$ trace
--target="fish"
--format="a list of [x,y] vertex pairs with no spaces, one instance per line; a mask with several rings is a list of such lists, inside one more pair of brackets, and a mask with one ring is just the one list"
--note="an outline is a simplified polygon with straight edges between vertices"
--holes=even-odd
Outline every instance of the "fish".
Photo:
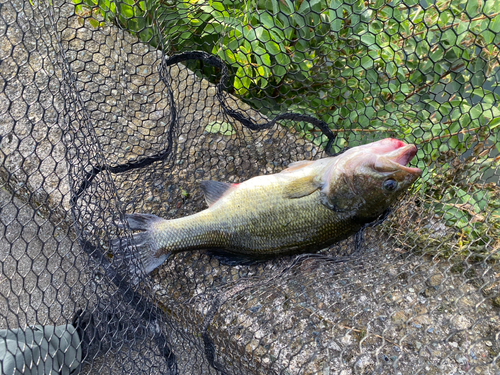
[[131,239],[117,238],[112,241],[112,248],[123,249],[126,256],[140,260],[131,266],[131,272],[139,276],[142,270],[147,274],[157,268],[170,256],[179,252],[206,249],[219,249],[231,254],[263,258],[317,251],[328,247],[357,233],[363,226],[376,220],[403,195],[422,173],[421,169],[407,166],[417,153],[417,146],[392,138],[382,140],[351,148],[339,155],[315,160],[305,160],[292,163],[284,170],[275,174],[257,176],[240,183],[229,183],[217,181],[201,181],[200,185],[208,205],[207,209],[185,217],[169,220],[150,214],[126,214],[125,219],[130,229],[137,232],[133,234]]

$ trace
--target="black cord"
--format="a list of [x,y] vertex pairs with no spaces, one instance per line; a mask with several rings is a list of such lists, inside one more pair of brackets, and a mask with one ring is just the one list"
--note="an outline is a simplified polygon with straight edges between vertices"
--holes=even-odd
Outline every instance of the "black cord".
[[173,97],[173,93],[171,89],[167,78],[168,74],[166,68],[172,65],[189,60],[199,60],[208,65],[221,69],[221,77],[219,82],[216,86],[216,96],[225,114],[230,117],[238,121],[244,126],[255,131],[259,131],[273,127],[278,120],[287,120],[309,122],[320,130],[329,139],[324,151],[329,155],[333,155],[332,150],[332,146],[336,136],[324,121],[309,115],[296,113],[285,113],[278,115],[268,122],[261,124],[255,122],[243,113],[229,107],[226,102],[223,89],[226,87],[226,82],[228,78],[228,69],[225,63],[219,57],[200,51],[193,51],[178,54],[165,59],[162,63],[160,71],[162,79],[166,86],[171,112],[170,124],[168,129],[167,148],[159,153],[142,159],[121,164],[116,166],[102,165],[94,166],[91,171],[87,172],[82,182],[76,192],[72,197],[72,204],[76,205],[76,201],[81,195],[91,184],[95,177],[101,172],[106,170],[116,174],[125,172],[150,165],[155,162],[163,160],[170,155],[173,147],[173,132],[177,124],[177,113]]

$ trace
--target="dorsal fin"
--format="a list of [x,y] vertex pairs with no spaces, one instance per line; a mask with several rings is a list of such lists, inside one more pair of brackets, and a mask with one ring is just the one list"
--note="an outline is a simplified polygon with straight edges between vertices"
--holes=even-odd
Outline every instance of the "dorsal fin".
[[205,181],[201,181],[200,184],[206,200],[207,204],[211,206],[225,194],[228,190],[234,186],[239,185],[237,184],[228,183],[216,181],[207,180]]
[[289,164],[287,168],[282,171],[283,172],[291,172],[308,166],[315,162],[316,161],[305,160],[301,160],[303,161],[292,162],[294,163]]

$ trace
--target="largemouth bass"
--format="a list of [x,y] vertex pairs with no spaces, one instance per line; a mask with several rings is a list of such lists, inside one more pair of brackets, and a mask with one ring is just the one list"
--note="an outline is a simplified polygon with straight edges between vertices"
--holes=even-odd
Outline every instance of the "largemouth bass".
[[209,208],[193,215],[172,220],[166,220],[150,214],[132,214],[126,216],[130,229],[139,231],[133,235],[132,243],[127,243],[125,238],[114,240],[112,246],[117,248],[125,244],[125,252],[137,249],[142,268],[147,274],[163,263],[170,254],[190,250],[216,248],[232,253],[248,256],[265,257],[319,250],[355,234],[366,224],[375,220],[398,199],[423,172],[419,169],[406,166],[416,154],[416,147],[395,139],[386,139],[352,148],[338,156],[312,161],[301,161],[290,164],[288,168],[277,174],[258,176],[241,183],[228,183],[202,180],[201,185]]

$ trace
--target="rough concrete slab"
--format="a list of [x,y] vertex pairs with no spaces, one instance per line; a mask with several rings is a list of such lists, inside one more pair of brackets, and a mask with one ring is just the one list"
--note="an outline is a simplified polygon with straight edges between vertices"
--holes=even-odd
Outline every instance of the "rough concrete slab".
[[[290,267],[292,260],[286,259],[248,267],[226,266],[202,252],[178,255],[153,275],[155,295],[170,319],[176,322],[172,342],[179,357],[181,373],[214,373],[206,363],[203,333],[212,341],[216,362],[233,373],[347,374],[360,373],[464,373],[493,374],[498,372],[498,309],[488,291],[498,290],[498,270],[487,265],[471,272],[453,269],[455,264],[413,252],[412,246],[397,249],[376,231],[362,256],[343,266],[315,258]],[[1,245],[0,314],[6,326],[67,321],[82,298],[85,266],[78,259],[82,252],[71,240],[69,208],[69,177],[66,160],[76,172],[104,161],[113,165],[156,154],[170,145],[168,135],[171,106],[157,70],[162,54],[113,26],[98,30],[78,24],[71,2],[60,3],[51,17],[23,1],[3,1],[0,20],[1,49],[0,132],[0,176],[4,187],[16,195],[15,199],[3,192]],[[262,133],[254,133],[235,123],[235,134],[225,135],[206,131],[211,122],[227,120],[214,96],[215,87],[180,65],[171,68],[172,88],[179,115],[178,127],[173,130],[172,158],[149,167],[124,174],[100,176],[88,191],[88,205],[84,207],[97,224],[85,216],[81,222],[97,226],[84,228],[98,237],[105,203],[112,207],[117,198],[125,211],[155,213],[170,217],[186,215],[203,208],[199,179],[224,179],[237,182],[257,174],[276,172],[292,161],[322,156],[316,147],[278,126]],[[123,354],[97,362],[85,371],[112,368],[119,372],[125,361]],[[75,77],[73,91],[64,85],[64,68],[57,63],[62,51]],[[228,100],[258,122],[267,120],[247,105]],[[75,137],[65,144],[62,130],[65,126],[82,131],[69,134]],[[80,127],[90,114],[91,128]],[[147,363],[143,366],[152,372],[157,364]],[[64,104],[70,105],[70,114],[64,112]],[[132,361],[141,366],[140,356]]]

